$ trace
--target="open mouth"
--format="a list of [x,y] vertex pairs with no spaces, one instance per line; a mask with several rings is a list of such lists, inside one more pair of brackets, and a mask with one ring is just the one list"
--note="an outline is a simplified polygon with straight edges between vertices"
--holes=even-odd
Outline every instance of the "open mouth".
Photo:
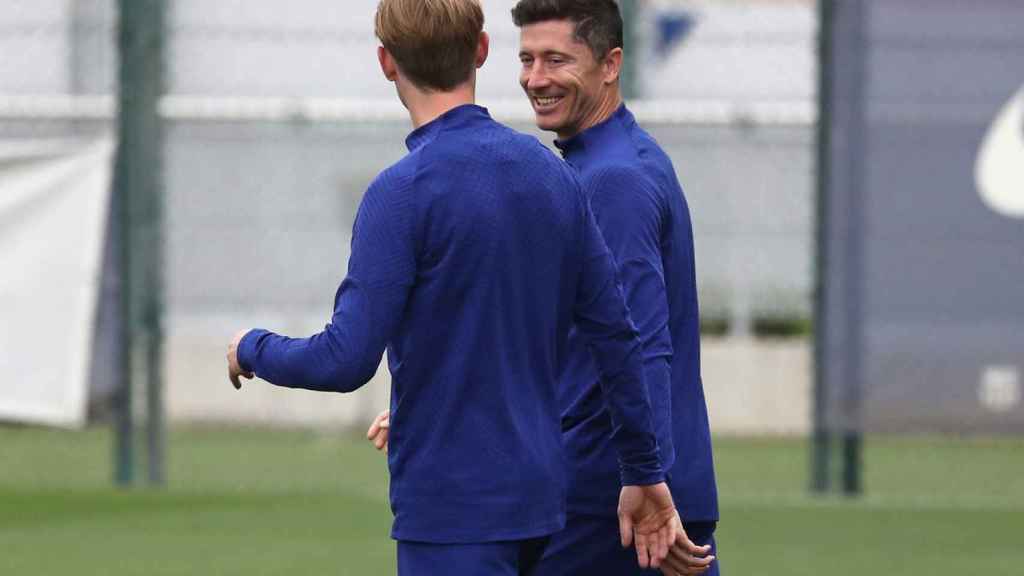
[[535,108],[538,112],[549,110],[555,107],[563,100],[564,96],[533,96],[531,99]]

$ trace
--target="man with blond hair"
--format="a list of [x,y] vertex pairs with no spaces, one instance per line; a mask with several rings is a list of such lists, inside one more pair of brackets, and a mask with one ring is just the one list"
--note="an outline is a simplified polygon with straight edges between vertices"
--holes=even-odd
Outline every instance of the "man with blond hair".
[[489,46],[477,0],[382,0],[375,15],[380,67],[408,110],[415,128],[405,141],[410,153],[376,177],[364,196],[355,221],[348,274],[337,291],[332,322],[310,338],[289,338],[259,329],[239,333],[228,349],[229,377],[240,388],[240,377],[257,376],[279,386],[326,391],[352,391],[369,381],[387,347],[392,383],[389,465],[399,574],[529,574],[551,536],[563,527],[565,519],[564,465],[556,387],[563,365],[570,326],[575,324],[594,350],[604,399],[613,421],[622,488],[618,506],[624,544],[635,540],[640,565],[658,566],[680,526],[662,471],[643,379],[640,344],[615,275],[615,267],[573,173],[537,141],[493,122],[486,110],[474,105],[476,70],[485,62]]

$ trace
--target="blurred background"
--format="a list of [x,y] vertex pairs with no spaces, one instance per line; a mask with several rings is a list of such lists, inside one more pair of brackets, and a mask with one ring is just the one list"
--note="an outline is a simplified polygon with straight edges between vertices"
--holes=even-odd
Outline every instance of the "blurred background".
[[[0,540],[11,543],[0,568],[38,574],[318,573],[393,574],[385,460],[358,436],[388,400],[387,370],[352,395],[314,394],[253,382],[237,393],[226,380],[224,351],[236,330],[258,326],[293,335],[312,334],[329,320],[334,291],[344,275],[354,212],[370,179],[402,155],[410,121],[376,66],[372,0],[137,0],[0,0],[0,421]],[[1020,390],[1024,345],[1024,3],[1008,0],[632,0],[621,3],[628,22],[628,104],[672,158],[693,212],[702,321],[702,362],[723,506],[720,536],[723,570],[735,574],[855,574],[870,566],[896,575],[946,571],[1019,575],[1024,555],[1014,534],[1024,522],[1024,414]],[[479,76],[478,97],[495,117],[550,144],[554,135],[538,132],[518,83],[517,32],[510,19],[511,0],[484,0],[492,54]]]

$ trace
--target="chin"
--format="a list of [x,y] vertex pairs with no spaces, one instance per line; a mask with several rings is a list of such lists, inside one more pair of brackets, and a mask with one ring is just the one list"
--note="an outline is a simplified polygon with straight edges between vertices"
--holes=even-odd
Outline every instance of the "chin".
[[536,114],[535,116],[536,124],[540,130],[556,132],[562,127],[562,123],[558,119],[547,116]]

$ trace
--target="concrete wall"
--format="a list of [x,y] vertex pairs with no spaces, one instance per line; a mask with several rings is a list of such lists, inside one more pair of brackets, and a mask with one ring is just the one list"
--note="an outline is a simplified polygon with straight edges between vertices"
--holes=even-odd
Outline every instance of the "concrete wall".
[[705,338],[702,342],[702,369],[712,431],[719,434],[752,435],[802,435],[809,432],[811,417],[812,362],[811,342],[807,339],[799,339]]
[[[378,412],[389,406],[390,378],[383,363],[373,380],[357,392],[350,394],[327,394],[278,388],[257,380],[245,382],[242,391],[235,391],[226,378],[223,362],[199,360],[224,358],[225,344],[208,336],[224,323],[216,318],[203,321],[177,322],[169,329],[167,379],[167,405],[171,421],[182,423],[228,422],[242,424],[319,427],[324,428],[365,427]],[[803,435],[809,431],[811,378],[810,342],[804,339],[775,341],[744,338],[705,338],[702,344],[703,377],[712,431],[716,434],[737,435]],[[299,332],[313,327],[293,324],[289,328]]]

